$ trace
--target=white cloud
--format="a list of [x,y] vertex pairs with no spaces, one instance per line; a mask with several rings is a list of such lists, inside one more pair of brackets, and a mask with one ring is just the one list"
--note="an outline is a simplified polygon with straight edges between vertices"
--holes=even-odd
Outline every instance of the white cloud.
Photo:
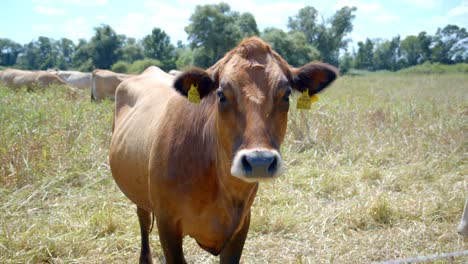
[[436,7],[438,5],[439,1],[437,0],[407,0],[405,1],[408,5],[409,4],[420,9],[432,9]]
[[466,0],[465,1],[461,1],[463,2],[459,5],[450,10],[449,9],[448,15],[449,17],[464,16],[468,16],[468,1]]
[[448,11],[447,15],[445,17],[448,19],[447,23],[439,25],[441,27],[444,25],[451,24],[455,24],[462,27],[467,28],[468,28],[468,0],[464,0],[457,6]]
[[49,16],[58,15],[63,15],[65,14],[65,10],[62,9],[45,6],[40,5],[38,6],[34,6],[33,8],[36,12],[40,14]]

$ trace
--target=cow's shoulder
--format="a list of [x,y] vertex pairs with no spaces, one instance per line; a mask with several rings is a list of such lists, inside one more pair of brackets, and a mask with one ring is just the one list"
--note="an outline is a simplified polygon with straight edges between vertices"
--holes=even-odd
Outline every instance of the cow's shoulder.
[[157,107],[165,104],[168,99],[176,94],[175,90],[172,86],[173,82],[173,76],[170,76],[161,70],[155,67],[150,67],[141,74],[127,78],[121,82],[116,91],[116,108],[124,106],[134,106],[137,102],[145,108]]

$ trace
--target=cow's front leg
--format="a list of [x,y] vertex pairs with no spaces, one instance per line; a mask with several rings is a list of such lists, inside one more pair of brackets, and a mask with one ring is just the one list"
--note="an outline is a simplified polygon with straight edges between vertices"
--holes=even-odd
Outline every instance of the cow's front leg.
[[235,234],[224,248],[221,253],[220,258],[220,263],[225,264],[229,263],[230,264],[239,263],[249,228],[250,222],[250,209],[244,220],[242,228]]
[[141,247],[140,260],[140,264],[151,264],[152,262],[149,241],[149,233],[151,222],[151,213],[139,207],[137,207],[137,213],[140,225],[141,233]]
[[183,255],[182,242],[182,234],[180,228],[177,223],[173,221],[168,217],[161,216],[157,216],[156,219],[160,241],[164,253],[165,259],[167,264],[181,264],[186,263]]

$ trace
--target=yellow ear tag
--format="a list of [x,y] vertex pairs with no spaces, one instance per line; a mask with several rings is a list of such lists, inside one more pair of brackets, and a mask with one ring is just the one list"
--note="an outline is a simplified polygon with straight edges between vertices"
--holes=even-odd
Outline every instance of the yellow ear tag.
[[316,101],[318,97],[317,97],[314,95],[313,97],[309,97],[308,93],[308,89],[303,92],[302,93],[297,100],[297,109],[311,109],[311,105],[313,101]]
[[198,89],[198,85],[196,84],[191,84],[191,86],[188,92],[188,97],[189,101],[195,104],[199,104],[200,102],[200,95]]
[[313,103],[319,100],[319,98],[315,93],[311,98],[310,96],[311,103]]

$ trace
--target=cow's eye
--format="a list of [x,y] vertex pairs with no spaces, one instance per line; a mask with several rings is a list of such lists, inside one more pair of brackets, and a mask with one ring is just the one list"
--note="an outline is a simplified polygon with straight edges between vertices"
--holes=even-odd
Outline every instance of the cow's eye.
[[218,89],[216,92],[218,99],[219,102],[222,103],[226,103],[227,101],[227,97],[226,99],[225,95],[223,91]]
[[285,93],[282,99],[283,101],[288,102],[289,102],[289,98],[291,94],[291,88],[288,88]]

